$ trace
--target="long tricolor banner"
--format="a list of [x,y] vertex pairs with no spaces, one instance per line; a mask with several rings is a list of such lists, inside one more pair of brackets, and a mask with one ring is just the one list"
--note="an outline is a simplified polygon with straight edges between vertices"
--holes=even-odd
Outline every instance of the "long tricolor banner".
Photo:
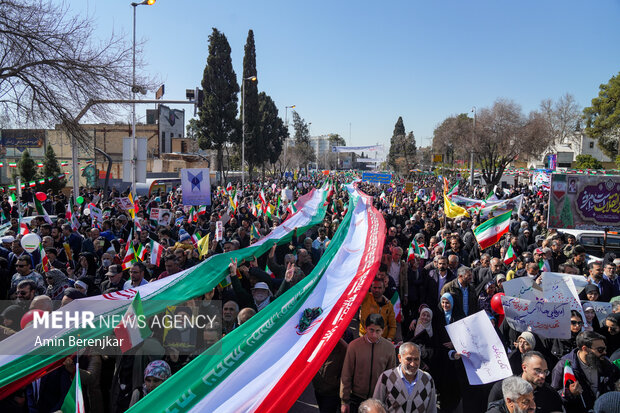
[[[264,254],[276,242],[280,244],[290,242],[295,227],[301,233],[322,221],[326,211],[326,199],[329,188],[325,186],[301,197],[297,204],[302,207],[283,224],[275,228],[270,234],[251,246],[243,249],[213,256],[194,267],[182,272],[142,286],[113,293],[74,301],[56,311],[77,312],[86,310],[94,312],[98,317],[124,313],[133,298],[139,291],[143,301],[144,313],[148,316],[163,311],[162,302],[182,302],[210,291],[225,278],[230,260],[235,258],[240,261],[247,258]],[[65,346],[47,346],[43,349],[35,346],[36,340],[60,338],[78,334],[84,339],[101,337],[110,333],[112,329],[72,328],[46,329],[43,337],[41,330],[35,331],[31,328],[27,328],[0,342],[0,399],[29,381],[25,380],[40,377],[36,372],[49,371],[48,366],[66,355],[72,349]]]
[[[385,224],[381,215],[373,207],[369,197],[355,195],[348,213],[314,271],[279,298],[224,338],[213,348],[202,354],[130,409],[134,412],[155,410],[173,412],[288,411],[328,356],[350,322],[366,293],[379,265],[385,233]],[[322,312],[304,332],[299,329],[300,318],[304,310],[320,308]]]

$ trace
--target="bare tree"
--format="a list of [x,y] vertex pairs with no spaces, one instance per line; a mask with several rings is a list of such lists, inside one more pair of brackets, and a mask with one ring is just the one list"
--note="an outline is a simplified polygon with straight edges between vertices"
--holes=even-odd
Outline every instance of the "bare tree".
[[549,144],[569,143],[570,141],[575,142],[576,136],[575,132],[582,114],[581,110],[573,95],[567,93],[554,102],[550,99],[543,100],[540,105],[540,112],[548,124],[552,134],[552,142]]
[[521,156],[535,155],[547,148],[552,137],[552,133],[544,116],[537,112],[533,112],[527,117],[522,112],[521,107],[512,101],[499,99],[489,108],[484,108],[479,111],[476,126],[474,146],[476,159],[481,167],[483,177],[490,188],[498,184],[506,167]]
[[444,162],[451,163],[457,159],[469,159],[469,155],[472,145],[472,124],[473,119],[468,117],[467,114],[460,114],[460,115],[448,117],[439,125],[434,130],[432,145],[432,150],[437,154],[444,154],[445,158]]
[[[73,119],[90,99],[116,99],[129,96],[132,84],[132,49],[125,39],[112,33],[108,39],[101,41],[93,39],[94,24],[90,19],[70,15],[66,5],[49,0],[0,0],[0,110],[11,119],[14,126],[42,127],[60,123],[83,144],[86,135],[84,131]],[[93,107],[93,116],[101,118],[110,113],[110,107]]]

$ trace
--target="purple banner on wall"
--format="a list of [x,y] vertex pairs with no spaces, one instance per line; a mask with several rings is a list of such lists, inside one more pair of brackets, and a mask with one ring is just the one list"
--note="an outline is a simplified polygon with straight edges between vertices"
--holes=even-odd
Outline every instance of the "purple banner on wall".
[[620,229],[620,176],[597,176],[553,174],[549,202],[548,227],[555,228],[601,230],[606,228],[613,229]]

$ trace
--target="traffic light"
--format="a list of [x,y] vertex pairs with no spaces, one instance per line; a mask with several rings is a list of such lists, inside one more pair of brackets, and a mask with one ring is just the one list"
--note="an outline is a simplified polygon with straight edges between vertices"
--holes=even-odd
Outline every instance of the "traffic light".
[[194,89],[186,89],[186,98],[190,101],[194,103],[194,117],[197,113],[198,109],[202,106],[204,98],[204,94],[203,90],[197,87]]

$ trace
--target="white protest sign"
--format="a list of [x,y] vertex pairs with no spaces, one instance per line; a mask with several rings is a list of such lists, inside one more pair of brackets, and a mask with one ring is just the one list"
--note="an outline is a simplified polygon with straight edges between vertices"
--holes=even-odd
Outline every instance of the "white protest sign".
[[515,278],[502,284],[502,287],[506,296],[514,297],[534,301],[544,301],[544,297],[542,289],[538,285],[534,283],[534,279],[526,276],[524,277]]
[[134,207],[134,205],[133,205],[128,197],[118,197],[120,198],[115,198],[115,199],[117,203],[122,209],[126,210],[133,209]]
[[90,210],[91,220],[96,218],[96,221],[100,223],[103,222],[103,211],[99,208],[95,206],[96,205],[92,203],[88,205]]
[[554,273],[550,272],[545,272],[542,276],[542,284],[545,301],[562,303],[566,301],[569,305],[571,310],[575,310],[581,314],[583,319],[585,318],[579,297],[572,277],[566,277],[567,274]]
[[282,189],[281,194],[282,199],[285,200],[292,200],[293,198],[293,192],[291,189],[285,188],[287,189]]
[[609,302],[601,302],[583,301],[583,308],[587,304],[591,305],[594,309],[597,318],[600,324],[603,325],[604,321],[608,315],[612,314],[612,304]]
[[160,209],[158,208],[151,208],[150,214],[149,216],[150,220],[158,222],[159,221],[160,213]]
[[512,375],[512,371],[504,348],[485,311],[483,310],[446,326],[447,332],[456,351],[461,354],[470,385],[477,385],[489,383],[501,380]]
[[566,339],[570,338],[570,307],[568,303],[564,302],[552,302],[532,301],[525,299],[508,296],[501,296],[505,318],[510,327],[519,332],[529,331],[545,338],[553,338]]
[[577,294],[581,293],[581,292],[588,284],[587,278],[582,275],[578,275],[562,273],[552,272],[542,272],[543,278],[545,274],[553,274],[554,277],[561,277],[565,279],[571,279],[575,287]]
[[171,225],[170,224],[171,219],[172,215],[170,209],[162,209],[160,208],[159,210],[158,225],[165,226]]
[[223,236],[223,225],[221,221],[217,221],[216,224],[216,228],[215,237],[216,241],[221,241]]

